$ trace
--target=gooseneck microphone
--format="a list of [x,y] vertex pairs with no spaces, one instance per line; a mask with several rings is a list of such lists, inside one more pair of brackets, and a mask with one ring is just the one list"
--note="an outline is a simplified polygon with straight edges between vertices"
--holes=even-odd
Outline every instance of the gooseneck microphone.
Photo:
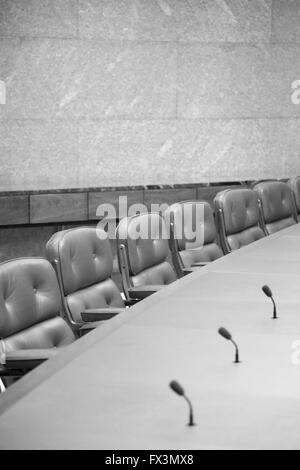
[[219,329],[218,332],[221,336],[227,340],[232,342],[235,347],[236,352],[235,353],[235,359],[234,363],[238,364],[239,362],[240,364],[239,355],[239,351],[238,347],[236,343],[232,338],[232,335],[223,327]]
[[273,297],[273,294],[269,286],[266,285],[262,287],[262,290],[267,297],[270,298],[273,304],[273,319],[278,319],[277,313],[277,309],[275,301]]
[[188,426],[193,426],[195,425],[194,421],[193,412],[193,408],[191,402],[187,396],[186,397],[185,392],[183,388],[177,381],[173,380],[174,381],[171,381],[169,385],[172,390],[178,395],[183,397],[186,401],[188,403],[189,409],[189,419]]

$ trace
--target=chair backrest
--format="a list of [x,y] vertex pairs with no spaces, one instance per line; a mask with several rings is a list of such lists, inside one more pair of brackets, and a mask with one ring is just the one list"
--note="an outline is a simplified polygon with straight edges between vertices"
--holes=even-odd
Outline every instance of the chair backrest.
[[271,181],[264,181],[255,183],[253,188],[259,199],[259,203],[266,234],[271,234],[288,227],[297,223],[297,220],[295,206],[291,189],[287,183],[280,181],[273,180]]
[[297,213],[297,217],[298,223],[300,220],[300,176],[292,178],[288,181],[288,183],[292,191],[294,198]]
[[81,227],[59,232],[53,235],[47,244],[46,248],[48,260],[50,261],[56,270],[64,303],[65,310],[70,322],[78,326],[82,325],[81,313],[88,309],[112,307],[124,307],[124,303],[118,288],[111,278],[113,267],[113,255],[109,239],[103,236],[104,232],[102,230],[90,227]]
[[194,263],[214,261],[224,255],[216,241],[217,235],[213,210],[207,201],[185,201],[174,204],[169,207],[164,214],[164,218],[171,234],[170,241],[170,248],[173,256],[179,255],[184,268],[190,268]]
[[75,339],[73,331],[62,317],[62,304],[56,275],[50,263],[46,259],[22,258],[0,264],[0,348],[2,353],[25,349],[45,349],[62,346],[72,343]]
[[121,270],[125,294],[128,287],[137,287],[145,285],[166,285],[176,280],[177,276],[171,261],[171,254],[169,249],[167,228],[163,219],[158,213],[149,213],[122,219],[117,229],[117,238],[119,265]]
[[227,189],[217,194],[214,201],[215,205],[215,210],[217,217],[220,237],[223,250],[227,253],[238,249],[264,237],[266,235],[260,225],[260,214],[258,200],[256,193],[250,189],[246,188],[240,189]]

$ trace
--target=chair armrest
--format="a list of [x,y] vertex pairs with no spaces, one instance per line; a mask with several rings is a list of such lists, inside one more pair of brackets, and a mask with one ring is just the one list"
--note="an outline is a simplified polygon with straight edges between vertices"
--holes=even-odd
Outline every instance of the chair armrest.
[[141,300],[136,298],[137,299],[132,298],[134,299],[125,299],[124,302],[125,306],[128,307],[134,306],[136,304]]
[[192,264],[191,267],[204,267],[210,264],[212,262],[210,261],[204,262],[204,261],[202,262],[197,262]]
[[199,263],[194,263],[188,268],[183,268],[182,270],[184,275],[186,275],[191,274],[197,270],[197,268],[204,267],[210,264],[212,262],[197,262]]
[[125,310],[124,308],[116,308],[112,307],[110,308],[88,309],[81,313],[82,320],[85,322],[94,322],[105,321],[110,319],[117,315]]
[[95,321],[93,322],[89,322],[82,324],[78,330],[79,339],[80,338],[84,336],[95,329],[99,326],[103,325],[103,322],[101,321]]
[[194,272],[195,272],[193,269],[189,268],[183,268],[182,271],[184,275],[188,275],[193,273]]
[[12,377],[17,378],[17,377],[19,378],[23,376],[28,372],[31,370],[11,369],[9,369],[2,365],[0,365],[0,379],[3,378]]
[[134,287],[129,289],[129,295],[134,299],[142,300],[153,294],[157,292],[163,288],[167,286],[163,285],[143,285],[145,286]]
[[49,349],[23,350],[9,352],[2,356],[1,361],[5,369],[23,370],[30,370],[36,367],[45,361],[57,354],[57,348],[53,348]]

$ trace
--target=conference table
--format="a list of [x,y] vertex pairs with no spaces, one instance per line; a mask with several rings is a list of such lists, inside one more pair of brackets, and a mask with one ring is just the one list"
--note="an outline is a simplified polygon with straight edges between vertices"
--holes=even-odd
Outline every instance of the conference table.
[[[300,225],[295,225],[234,252],[184,277],[97,328],[24,377],[0,396],[0,449],[105,449],[109,450],[144,449],[192,450],[197,449],[300,449]],[[193,404],[196,426],[187,427],[188,411],[185,401],[169,389],[169,382],[175,379],[181,383]],[[241,364],[234,364],[234,346],[218,334],[219,327],[226,327],[239,345]],[[261,287],[266,284],[271,286],[277,305],[279,319],[272,320],[273,304],[263,293]]]

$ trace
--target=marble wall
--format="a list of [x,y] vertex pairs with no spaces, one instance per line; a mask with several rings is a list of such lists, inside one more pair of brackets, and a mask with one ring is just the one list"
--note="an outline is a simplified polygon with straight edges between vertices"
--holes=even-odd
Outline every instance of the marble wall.
[[300,0],[0,0],[0,190],[74,188],[81,187],[186,183],[289,176],[300,173],[300,105],[292,104],[292,83],[300,78]]

